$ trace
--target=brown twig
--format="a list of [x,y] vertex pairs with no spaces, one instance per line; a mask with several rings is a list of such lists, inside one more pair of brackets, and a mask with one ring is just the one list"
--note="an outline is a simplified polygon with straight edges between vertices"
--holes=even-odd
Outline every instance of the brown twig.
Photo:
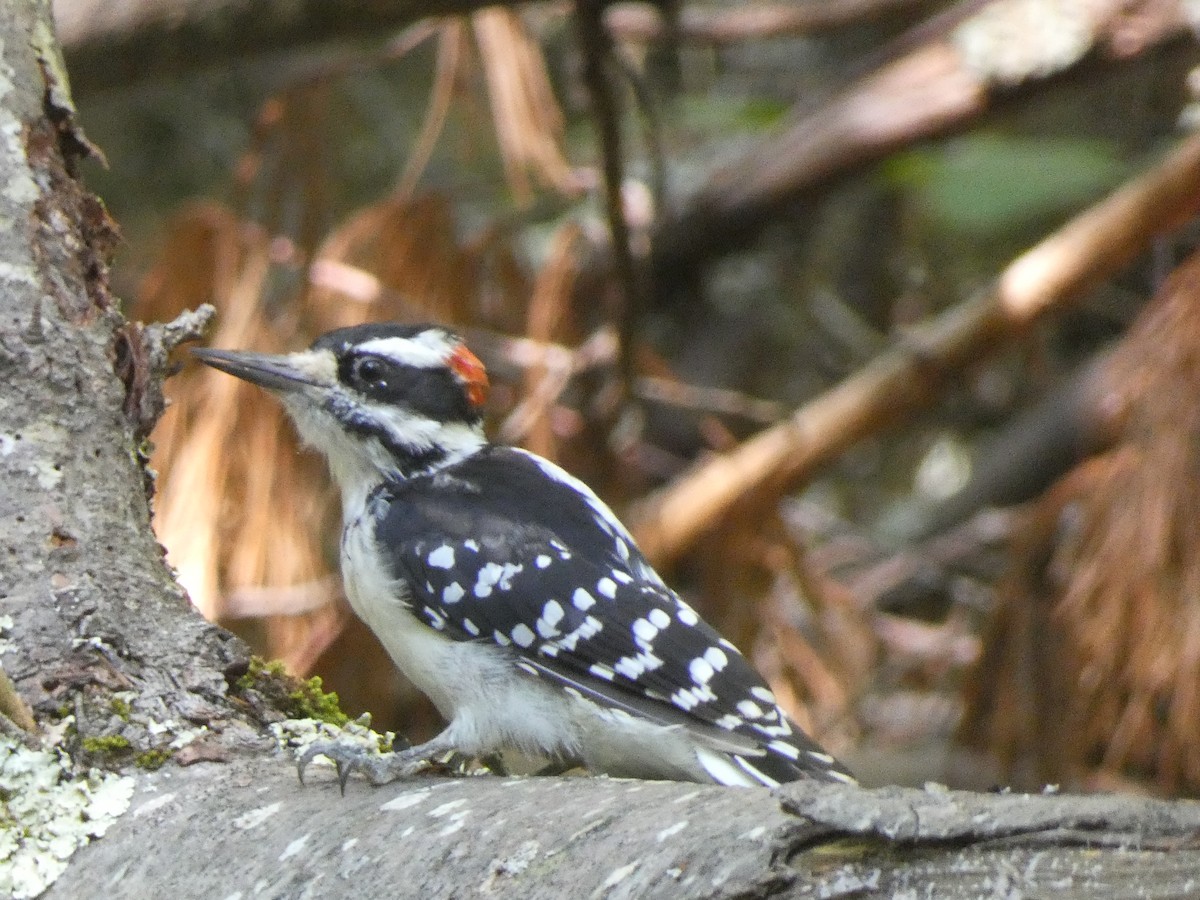
[[460,68],[466,37],[466,23],[460,19],[446,21],[440,30],[432,89],[420,131],[406,162],[397,190],[398,194],[405,197],[412,196],[419,180],[425,170],[441,135],[448,117]]
[[660,564],[673,560],[747,494],[786,491],[847,447],[935,399],[946,379],[1022,333],[1038,319],[1065,306],[1082,292],[1123,267],[1157,235],[1196,210],[1200,196],[1200,137],[1186,141],[1156,167],[1080,215],[1009,265],[989,292],[945,312],[846,381],[799,409],[788,420],[761,433],[730,453],[702,462],[667,488],[643,500],[632,513],[633,529],[649,559]]
[[[546,263],[535,283],[526,318],[526,337],[540,343],[548,343],[559,338],[567,319],[570,292],[578,267],[578,250],[582,233],[576,225],[569,224],[559,230]],[[501,439],[512,444],[522,439],[527,448],[551,460],[557,459],[557,446],[548,412],[565,387],[574,369],[574,355],[568,368],[553,368],[548,357],[543,362],[526,368],[522,401],[500,428]]]
[[743,393],[726,389],[688,384],[674,379],[654,376],[642,376],[637,378],[633,386],[633,393],[640,399],[666,404],[680,408],[737,417],[764,425],[774,423],[785,415],[786,411],[782,404],[750,396]]
[[809,0],[795,3],[758,3],[746,6],[711,9],[692,7],[683,9],[676,27],[671,29],[654,6],[642,3],[618,3],[608,9],[605,20],[611,32],[621,39],[645,42],[664,40],[670,37],[692,44],[725,44],[759,40],[782,36],[807,34],[875,20],[916,5],[924,0]]
[[619,102],[609,76],[611,40],[604,23],[604,3],[599,0],[578,0],[576,7],[579,39],[583,60],[583,78],[588,90],[603,160],[605,199],[612,245],[612,263],[617,281],[624,296],[619,315],[620,353],[620,370],[626,385],[631,384],[635,371],[632,339],[643,307],[641,285],[631,242],[631,235],[623,198],[623,154],[621,142]]

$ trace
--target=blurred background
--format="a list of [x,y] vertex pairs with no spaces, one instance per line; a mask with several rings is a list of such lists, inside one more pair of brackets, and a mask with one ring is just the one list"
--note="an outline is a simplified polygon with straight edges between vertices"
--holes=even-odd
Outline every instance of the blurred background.
[[[869,782],[1200,794],[1200,260],[1194,257],[1200,177],[1190,128],[1200,116],[1196,5],[1180,0],[849,0],[479,4],[292,0],[54,0],[80,121],[107,159],[84,172],[124,232],[111,278],[130,318],[161,322],[206,302],[217,308],[210,344],[269,352],[300,348],[330,328],[381,319],[448,322],[462,331],[492,373],[489,433],[552,458],[591,484],[627,520],[666,579],[749,656],[796,719]],[[166,389],[173,402],[152,436],[157,532],[196,607],[299,675],[319,674],[350,711],[418,742],[439,729],[436,713],[402,678],[345,603],[336,569],[338,510],[322,461],[300,449],[271,397],[182,358]],[[1018,282],[1034,311],[1012,303]]]

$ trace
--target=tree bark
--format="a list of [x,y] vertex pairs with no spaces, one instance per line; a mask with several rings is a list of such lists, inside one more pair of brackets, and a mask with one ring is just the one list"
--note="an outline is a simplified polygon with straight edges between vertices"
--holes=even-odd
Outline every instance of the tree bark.
[[[25,0],[0,9],[3,142],[0,146],[0,219],[9,225],[0,234],[0,368],[6,389],[0,403],[0,539],[4,560],[0,573],[4,612],[13,617],[13,649],[4,656],[4,666],[33,708],[57,704],[64,685],[120,682],[135,685],[146,711],[215,711],[226,690],[223,669],[238,655],[228,635],[196,617],[168,570],[149,526],[148,478],[139,449],[150,424],[138,418],[156,387],[144,335],[124,322],[108,290],[106,257],[116,232],[101,203],[81,186],[73,169],[88,145],[75,126],[61,60],[50,29],[48,4]],[[118,363],[126,369],[127,385],[115,375]]]
[[146,775],[127,815],[102,839],[77,854],[75,863],[46,896],[50,900],[96,895],[99,884],[112,896],[307,898],[366,896],[405,898],[464,897],[562,898],[987,897],[1185,897],[1200,891],[1200,852],[1193,839],[1200,826],[1200,805],[1124,798],[981,794],[892,788],[870,791],[848,786],[798,783],[777,791],[587,778],[421,778],[377,789],[355,780],[341,797],[335,782],[313,773],[308,787],[297,786],[294,772],[264,759]]

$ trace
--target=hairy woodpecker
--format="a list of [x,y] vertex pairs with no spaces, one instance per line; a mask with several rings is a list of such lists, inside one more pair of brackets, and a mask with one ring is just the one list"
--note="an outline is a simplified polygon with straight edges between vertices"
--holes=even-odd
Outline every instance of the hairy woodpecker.
[[482,427],[482,407],[488,385],[484,367],[456,335],[436,325],[373,324],[340,329],[321,336],[309,350],[281,356],[207,349],[193,351],[204,363],[277,393],[304,441],[325,454],[343,500],[342,573],[349,601],[408,678],[431,699],[449,724],[436,738],[407,750],[375,757],[329,741],[313,749],[336,760],[341,778],[356,769],[379,784],[413,772],[426,760],[453,750],[475,758],[516,750],[527,757],[619,776],[769,786],[806,777],[851,782],[849,773],[792,722],[743,655],[662,582],[613,513],[588,487],[549,461],[521,449],[489,444]]

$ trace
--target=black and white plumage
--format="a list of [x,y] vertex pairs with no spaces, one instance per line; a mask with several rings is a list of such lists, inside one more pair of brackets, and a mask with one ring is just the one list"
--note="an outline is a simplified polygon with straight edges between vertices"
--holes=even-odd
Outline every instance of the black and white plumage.
[[482,366],[455,335],[437,326],[368,325],[334,331],[318,339],[310,350],[281,357],[230,351],[195,351],[205,363],[278,392],[304,440],[325,453],[343,496],[342,569],[350,602],[402,670],[449,721],[446,730],[425,745],[378,759],[354,758],[325,746],[321,751],[381,782],[405,774],[422,760],[454,749],[475,757],[509,751],[616,775],[747,785],[772,785],[805,777],[853,781],[846,771],[788,719],[749,662],[663,583],[608,507],[587,487],[548,461],[519,449],[491,445],[482,432],[481,409],[487,382]]

